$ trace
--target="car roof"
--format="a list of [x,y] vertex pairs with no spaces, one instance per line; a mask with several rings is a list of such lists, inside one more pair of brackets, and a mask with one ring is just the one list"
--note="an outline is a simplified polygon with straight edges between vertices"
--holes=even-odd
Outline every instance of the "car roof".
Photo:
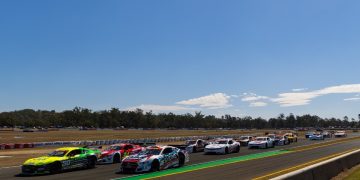
[[82,149],[79,147],[61,147],[63,148],[59,148],[55,150],[65,151],[69,151],[78,149]]

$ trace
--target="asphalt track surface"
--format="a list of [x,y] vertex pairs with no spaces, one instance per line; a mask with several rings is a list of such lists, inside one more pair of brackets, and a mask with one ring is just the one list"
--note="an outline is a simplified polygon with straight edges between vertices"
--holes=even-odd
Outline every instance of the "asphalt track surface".
[[[360,140],[355,140],[303,151],[285,154],[252,160],[199,170],[162,177],[159,179],[184,179],[188,180],[189,178],[196,179],[202,179],[207,180],[214,179],[251,179],[284,169],[330,155],[356,148],[360,148]],[[77,170],[65,172],[54,175],[48,175],[25,177],[16,177],[20,172],[20,167],[2,168],[0,170],[0,179],[3,180],[7,179],[28,180],[35,180],[74,179],[107,179],[122,178],[132,176],[131,174],[118,174],[114,173],[119,169],[119,164],[112,164],[108,165],[98,165],[95,169],[85,170]],[[205,155],[202,153],[198,153],[190,154],[190,162],[186,165],[197,164],[217,160],[253,154],[262,152],[306,146],[308,145],[333,141],[338,139],[331,138],[324,141],[312,141],[304,139],[299,139],[298,143],[293,143],[289,145],[266,149],[249,149],[245,147],[242,147],[239,153],[236,153],[224,155]]]

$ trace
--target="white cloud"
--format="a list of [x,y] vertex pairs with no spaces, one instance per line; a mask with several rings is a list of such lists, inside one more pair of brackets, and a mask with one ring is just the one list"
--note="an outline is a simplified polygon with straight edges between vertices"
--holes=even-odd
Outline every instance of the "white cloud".
[[293,106],[306,105],[310,103],[312,99],[313,99],[320,96],[331,94],[337,94],[356,93],[360,93],[360,84],[346,84],[348,85],[343,85],[327,87],[322,89],[313,91],[305,92],[301,92],[283,93],[279,94],[277,98],[271,100],[277,103],[278,103],[282,106]]
[[224,93],[214,93],[216,94],[211,94],[209,95],[182,101],[176,103],[176,104],[185,105],[197,105],[201,107],[212,109],[216,109],[223,108],[231,107],[230,100],[231,97],[227,95]]
[[359,101],[360,99],[360,97],[355,97],[353,98],[347,98],[343,100],[345,101]]
[[171,105],[168,106],[164,105],[163,105],[145,104],[143,104],[139,106],[131,107],[127,108],[127,110],[132,110],[141,109],[146,112],[150,111],[159,112],[164,112],[177,111],[181,111],[194,110],[194,108],[190,108],[181,106]]
[[267,103],[265,102],[251,102],[249,106],[252,107],[262,107],[267,106]]
[[245,102],[249,102],[250,103],[249,106],[252,107],[260,107],[267,106],[267,103],[265,102],[259,101],[262,100],[266,100],[270,98],[266,96],[261,96],[254,93],[243,93],[241,101]]
[[262,100],[265,99],[269,99],[269,97],[265,96],[260,96],[253,93],[244,93],[243,98],[241,100],[245,102]]
[[297,89],[292,89],[293,92],[298,92],[307,90],[307,88],[295,88]]

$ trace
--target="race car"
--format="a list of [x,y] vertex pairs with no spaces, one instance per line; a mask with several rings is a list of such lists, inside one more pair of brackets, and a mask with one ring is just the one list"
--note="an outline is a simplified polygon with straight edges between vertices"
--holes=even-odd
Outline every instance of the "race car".
[[324,135],[320,133],[314,133],[314,134],[309,136],[309,140],[324,140]]
[[321,134],[325,137],[323,138],[331,138],[331,134],[327,131],[323,131]]
[[276,135],[274,139],[274,144],[279,146],[286,145],[290,143],[287,136],[281,135]]
[[250,141],[255,137],[252,136],[241,136],[239,140],[237,141],[239,142],[241,146],[247,146]]
[[335,137],[347,137],[347,135],[345,131],[336,131],[334,134]]
[[193,153],[200,152],[204,151],[205,146],[209,144],[209,143],[201,139],[197,139],[196,141],[194,140],[190,140],[185,143],[187,147],[186,146],[186,150],[190,153]]
[[292,143],[293,142],[297,142],[297,135],[293,133],[285,133],[284,135],[288,137],[290,143],[291,142]]
[[240,143],[230,138],[228,139],[220,139],[216,140],[213,144],[210,144],[206,146],[204,151],[206,155],[207,154],[213,153],[216,154],[226,154],[234,152],[236,153],[240,151]]
[[305,138],[309,138],[311,135],[315,134],[315,132],[308,132],[305,134]]
[[274,147],[275,145],[274,141],[271,138],[267,137],[258,137],[256,138],[255,139],[255,140],[249,142],[248,147],[249,149],[254,148],[263,148]]
[[127,157],[121,162],[120,169],[119,173],[124,173],[128,172],[135,173],[153,171],[157,171],[175,167],[180,167],[184,165],[189,161],[189,156],[187,152],[178,148],[170,146],[149,146],[143,151],[137,154],[131,155]]
[[138,145],[130,144],[115,144],[108,147],[104,150],[102,151],[100,156],[98,160],[98,163],[101,164],[116,163],[120,163],[123,158],[131,154],[135,154],[140,152],[144,150],[144,148]]
[[56,150],[46,156],[35,158],[30,159],[24,162],[22,166],[22,171],[21,175],[27,175],[46,174],[48,173],[53,174],[58,173],[64,170],[79,168],[94,168],[97,161],[97,158],[101,151],[86,148],[78,147],[63,147]]

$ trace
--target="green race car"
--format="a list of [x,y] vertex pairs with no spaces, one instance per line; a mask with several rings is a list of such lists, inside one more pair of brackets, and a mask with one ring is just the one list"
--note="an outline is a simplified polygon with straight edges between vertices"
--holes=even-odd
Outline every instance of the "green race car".
[[60,148],[45,156],[30,159],[24,162],[22,166],[22,175],[27,175],[46,174],[48,173],[53,174],[58,173],[64,170],[79,168],[94,168],[97,161],[97,158],[101,151],[86,148],[78,147],[63,147],[65,148]]

